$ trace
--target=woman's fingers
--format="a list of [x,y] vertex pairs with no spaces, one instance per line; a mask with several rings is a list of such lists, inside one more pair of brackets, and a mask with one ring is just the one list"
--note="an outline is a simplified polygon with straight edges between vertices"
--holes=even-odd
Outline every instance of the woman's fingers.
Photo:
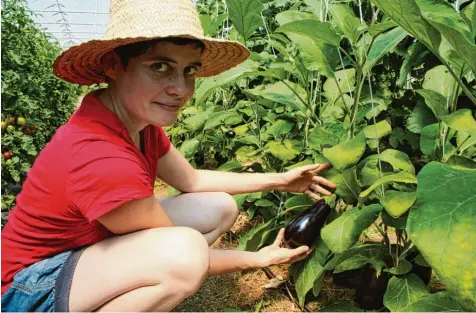
[[322,195],[328,196],[332,195],[330,194],[332,193],[327,190],[314,183],[310,185],[310,189]]
[[320,172],[323,171],[332,167],[332,164],[329,162],[325,163],[320,164],[318,168],[311,171],[314,175],[315,175]]
[[313,182],[319,184],[319,185],[323,185],[328,187],[334,189],[338,186],[337,185],[326,179],[320,176],[314,176],[313,178]]
[[275,246],[280,247],[284,237],[284,233],[285,229],[283,228],[281,228],[273,244]]
[[318,201],[322,198],[320,197],[311,190],[308,189],[304,191],[304,194],[310,198],[315,200]]

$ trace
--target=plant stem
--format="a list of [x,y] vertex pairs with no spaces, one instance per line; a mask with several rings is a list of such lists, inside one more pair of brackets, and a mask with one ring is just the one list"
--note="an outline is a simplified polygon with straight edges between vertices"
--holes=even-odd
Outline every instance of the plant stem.
[[350,56],[346,50],[339,46],[339,50],[349,59],[354,67],[358,67],[358,65],[356,61]]
[[390,245],[390,242],[388,237],[386,233],[376,222],[373,222],[374,225],[382,236],[383,236],[384,239],[387,244]]
[[357,74],[356,72],[357,80],[357,89],[354,100],[351,113],[350,120],[350,129],[349,131],[351,140],[354,136],[355,128],[355,122],[356,116],[359,100],[364,82],[365,81],[363,78],[362,68],[360,66],[358,67],[357,68]]
[[[306,106],[308,110],[310,110],[312,115],[316,115],[314,114],[316,113],[312,112],[312,107],[309,107],[309,103],[305,101],[302,98],[287,82],[283,80],[284,81],[280,81],[283,83],[296,95],[303,105],[304,104]],[[311,119],[311,123],[314,125],[312,126],[316,126],[316,125]],[[315,116],[317,120],[319,119],[317,118],[319,117]]]

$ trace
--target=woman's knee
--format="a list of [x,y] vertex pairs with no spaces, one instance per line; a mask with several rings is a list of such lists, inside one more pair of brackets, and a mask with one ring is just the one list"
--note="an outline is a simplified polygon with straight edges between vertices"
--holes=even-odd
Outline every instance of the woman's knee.
[[230,194],[223,192],[218,192],[216,197],[216,201],[218,201],[220,207],[223,214],[222,218],[223,222],[222,225],[227,229],[223,229],[223,231],[228,231],[235,222],[239,214],[239,210],[236,202],[234,198]]
[[[169,285],[179,293],[183,293],[187,296],[196,292],[203,282],[207,275],[209,266],[209,249],[208,244],[204,236],[199,232],[191,228],[185,227],[175,227],[170,229],[169,236],[165,239],[162,235],[159,240],[167,242],[159,242],[160,247],[157,256],[157,263],[162,265],[158,271],[162,273],[161,282]],[[164,263],[163,257],[168,257],[168,260]],[[152,235],[155,230],[151,230]],[[166,250],[164,256],[164,249]]]

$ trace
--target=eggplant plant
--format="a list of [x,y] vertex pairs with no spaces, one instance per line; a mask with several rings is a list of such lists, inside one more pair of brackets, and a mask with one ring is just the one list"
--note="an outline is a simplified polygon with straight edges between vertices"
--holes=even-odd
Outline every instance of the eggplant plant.
[[[334,196],[324,197],[332,211],[320,232],[314,235],[314,251],[308,258],[290,267],[299,305],[304,307],[310,296],[319,297],[325,274],[332,273],[336,284],[345,284],[359,290],[354,304],[341,304],[348,311],[350,306],[398,311],[448,311],[476,309],[476,278],[473,274],[476,260],[476,231],[473,224],[476,213],[474,190],[476,183],[476,114],[475,64],[476,8],[474,1],[416,0],[338,2],[317,0],[291,1],[228,0],[214,6],[201,6],[211,18],[202,22],[216,21],[220,15],[227,14],[221,25],[215,24],[217,33],[242,42],[252,50],[251,58],[239,66],[214,78],[200,79],[195,96],[182,113],[178,124],[168,131],[174,142],[193,163],[197,154],[203,156],[201,167],[240,172],[277,172],[312,163],[332,162],[333,168],[321,174],[338,185]],[[315,203],[305,196],[272,191],[234,196],[250,219],[260,215],[265,221],[242,237],[238,249],[254,251],[271,242],[281,228],[291,225]],[[432,294],[427,286],[431,275],[444,283],[447,290]],[[377,232],[376,238],[365,239],[370,229]],[[354,276],[347,282],[343,281],[347,273]],[[373,300],[367,294],[380,295]],[[218,8],[215,16],[210,9]],[[226,136],[232,130],[236,136]]]

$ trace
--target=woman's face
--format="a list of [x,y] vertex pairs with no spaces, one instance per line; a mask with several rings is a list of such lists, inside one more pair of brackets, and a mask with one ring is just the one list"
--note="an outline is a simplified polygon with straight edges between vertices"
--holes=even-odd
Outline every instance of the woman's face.
[[157,126],[170,126],[176,121],[178,112],[193,95],[195,86],[195,74],[201,65],[201,50],[196,44],[178,45],[164,41],[157,43],[144,54],[131,58],[125,71],[119,64],[114,80],[116,94],[129,116],[136,125],[143,126],[151,124]]

